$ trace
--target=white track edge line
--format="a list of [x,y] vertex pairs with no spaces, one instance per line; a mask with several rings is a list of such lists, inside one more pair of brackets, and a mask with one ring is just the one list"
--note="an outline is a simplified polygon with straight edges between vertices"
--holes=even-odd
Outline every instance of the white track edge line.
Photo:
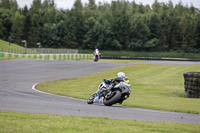
[[70,97],[59,95],[54,94],[42,91],[36,89],[35,86],[39,84],[40,83],[36,83],[32,86],[32,90],[33,90],[37,92],[50,95],[55,96],[62,97],[63,98],[67,98],[75,100],[84,101],[85,103],[86,100],[74,98],[72,97]]

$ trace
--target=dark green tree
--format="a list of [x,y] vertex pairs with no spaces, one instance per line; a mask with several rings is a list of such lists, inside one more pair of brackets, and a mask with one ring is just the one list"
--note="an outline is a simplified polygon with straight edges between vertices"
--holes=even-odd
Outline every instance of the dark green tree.
[[196,26],[195,36],[196,40],[196,47],[194,48],[199,49],[200,49],[200,15],[199,13],[196,17],[197,21]]
[[18,5],[16,0],[10,0],[10,5],[11,11],[15,13],[18,9]]
[[170,38],[169,36],[171,27],[170,29],[171,24],[170,26],[170,20],[168,12],[168,8],[166,4],[163,4],[162,8],[161,9],[160,13],[161,23],[162,21],[161,26],[162,27],[161,30],[160,38],[161,36],[160,40],[162,51],[168,51],[169,49],[169,42]]
[[96,8],[95,0],[89,0],[89,4],[88,5],[90,9],[91,10],[95,10]]
[[161,10],[161,4],[157,1],[159,0],[155,0],[152,6],[152,11],[157,12],[155,13],[159,13]]
[[131,4],[132,4],[131,7],[131,14],[133,14],[137,13],[137,6],[138,6],[135,2],[134,0],[133,1]]
[[61,44],[65,47],[72,48],[78,48],[77,38],[76,33],[76,28],[74,23],[76,20],[74,16],[72,14],[74,13],[70,11],[68,13],[67,11],[66,19],[64,21],[63,26],[64,27],[59,27],[62,26],[61,24],[60,26],[58,27],[63,28],[65,29],[64,34],[65,34],[63,40],[63,44]]
[[4,9],[10,9],[11,7],[10,0],[1,0],[0,3],[0,7]]
[[149,42],[148,41],[148,39],[150,35],[150,31],[147,25],[146,23],[145,25],[145,21],[146,21],[144,16],[142,15],[135,15],[131,18],[130,23],[131,36],[131,40],[128,46],[131,50],[135,50],[144,51],[149,48],[149,45],[145,43]]
[[28,47],[38,47],[37,44],[37,43],[42,41],[41,40],[40,38],[42,33],[41,30],[40,20],[39,17],[40,19],[39,15],[35,14],[32,16],[31,17],[30,21],[31,19],[30,29],[28,35]]
[[111,27],[108,21],[104,20],[103,21],[100,17],[99,20],[97,20],[92,17],[87,20],[86,19],[85,28],[86,30],[87,28],[87,32],[84,37],[84,43],[83,48],[90,49],[95,49],[95,48],[111,50],[112,49],[121,49],[122,46],[120,45],[118,41],[112,38],[112,35],[113,37],[110,27],[111,29]]
[[15,14],[15,15],[12,21],[13,21],[11,32],[11,36],[14,43],[15,41],[17,44],[21,44],[22,39],[21,41],[21,39],[23,34],[24,22],[23,24],[24,16],[17,11]]
[[70,16],[71,20],[72,22],[73,20],[73,25],[75,29],[75,31],[74,29],[76,41],[78,45],[77,44],[77,49],[79,46],[80,48],[83,42],[84,32],[84,26],[83,28],[84,23],[84,19],[82,11],[83,6],[82,5],[81,0],[76,0],[74,4],[74,6],[71,12],[72,14],[71,18]]
[[84,28],[86,32],[86,36],[85,34],[84,39],[82,47],[85,49],[94,49],[95,45],[96,45],[95,42],[92,42],[96,39],[92,37],[94,36],[93,33],[94,30],[93,30],[97,22],[94,18],[95,17],[91,17],[87,19],[84,25]]
[[161,49],[159,47],[160,41],[161,27],[161,23],[160,16],[156,13],[152,12],[152,13],[147,14],[147,25],[149,29],[149,33],[148,40],[145,46],[147,46],[145,47],[149,49],[147,50],[157,50]]
[[[45,24],[42,28],[41,42],[43,46],[43,47],[47,47],[54,48],[60,47],[59,44],[60,37],[58,35],[58,29],[56,25],[57,24]],[[56,44],[58,45],[55,45]]]
[[38,13],[42,6],[41,0],[33,0],[33,2],[30,8],[30,12],[33,14]]
[[128,13],[128,3],[124,1],[123,3],[122,1],[122,3],[118,1],[119,2],[112,2],[111,8],[112,16],[111,26],[111,30],[113,34],[113,39],[117,40],[120,45],[122,45],[123,50],[124,49],[127,49],[127,45],[130,40],[129,38],[130,32],[130,28],[129,17],[130,17]]
[[22,11],[24,18],[24,24],[23,33],[22,40],[28,40],[28,36],[31,24],[31,15],[30,14],[27,6],[25,6],[22,10]]
[[7,41],[9,36],[10,36],[12,24],[12,15],[11,11],[3,9],[0,8],[0,18],[2,27],[1,30],[2,28],[1,32],[2,34],[2,38],[0,38]]
[[4,29],[3,25],[3,21],[2,23],[3,19],[2,21],[0,17],[0,38],[3,38],[3,27]]
[[42,5],[42,9],[40,9],[40,14],[41,20],[43,24],[46,23],[55,23],[56,11],[56,7],[54,1],[55,0],[46,0],[42,3],[41,7]]

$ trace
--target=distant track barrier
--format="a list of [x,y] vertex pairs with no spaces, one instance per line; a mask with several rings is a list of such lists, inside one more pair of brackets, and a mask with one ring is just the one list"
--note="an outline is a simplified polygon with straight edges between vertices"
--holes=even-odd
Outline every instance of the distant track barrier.
[[21,54],[78,54],[78,49],[66,49],[62,48],[64,49],[49,48],[0,48],[0,52],[14,53]]
[[0,52],[0,57],[15,59],[36,59],[51,60],[85,60],[90,61],[88,60],[93,60],[93,55],[91,54],[18,54],[12,53]]

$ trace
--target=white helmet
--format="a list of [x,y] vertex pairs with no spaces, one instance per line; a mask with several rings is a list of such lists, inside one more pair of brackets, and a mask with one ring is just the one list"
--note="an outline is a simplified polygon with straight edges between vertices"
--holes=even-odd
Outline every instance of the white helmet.
[[117,77],[125,78],[125,73],[123,72],[119,72],[117,75]]

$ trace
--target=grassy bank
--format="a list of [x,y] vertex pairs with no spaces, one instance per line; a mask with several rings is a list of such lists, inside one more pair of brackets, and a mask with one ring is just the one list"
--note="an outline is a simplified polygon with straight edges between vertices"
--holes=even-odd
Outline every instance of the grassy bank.
[[[196,59],[200,59],[200,54],[198,53],[192,53],[176,52],[142,52],[126,51],[109,51],[104,50],[100,51],[103,57],[104,56],[110,56],[115,57],[119,56],[136,57],[150,57],[167,58],[181,58]],[[79,50],[79,53],[93,53],[93,51],[91,50]]]
[[200,126],[197,124],[183,124],[167,123],[145,122],[135,121],[131,120],[125,121],[127,120],[114,120],[105,118],[87,117],[64,116],[50,115],[40,114],[18,113],[10,112],[6,112],[0,111],[0,132],[5,133],[25,133],[29,132],[36,133],[42,132],[43,133],[64,133],[68,132],[73,133],[77,132],[86,133],[102,132],[105,133],[128,133],[132,132],[137,133],[145,133],[154,132],[152,133],[159,132],[157,133],[169,132],[180,133],[178,132],[185,133],[189,133],[187,132],[194,133],[200,131]]
[[130,81],[132,88],[132,92],[130,98],[123,103],[123,105],[135,107],[154,109],[172,111],[178,112],[195,113],[200,113],[200,99],[192,99],[186,98],[186,95],[184,91],[184,82],[183,73],[190,71],[200,71],[200,65],[184,65],[180,66],[160,65],[138,64],[139,65],[134,65],[123,67],[116,69],[106,71],[99,73],[72,79],[66,79],[54,81],[44,82],[36,86],[37,89],[51,93],[83,99],[87,99],[92,93],[96,91],[99,83],[105,78],[109,78],[116,77],[116,74],[120,71],[125,72]]
[[3,48],[24,48],[20,46],[13,43],[12,42],[10,46],[9,43],[6,41],[0,40],[0,49]]

